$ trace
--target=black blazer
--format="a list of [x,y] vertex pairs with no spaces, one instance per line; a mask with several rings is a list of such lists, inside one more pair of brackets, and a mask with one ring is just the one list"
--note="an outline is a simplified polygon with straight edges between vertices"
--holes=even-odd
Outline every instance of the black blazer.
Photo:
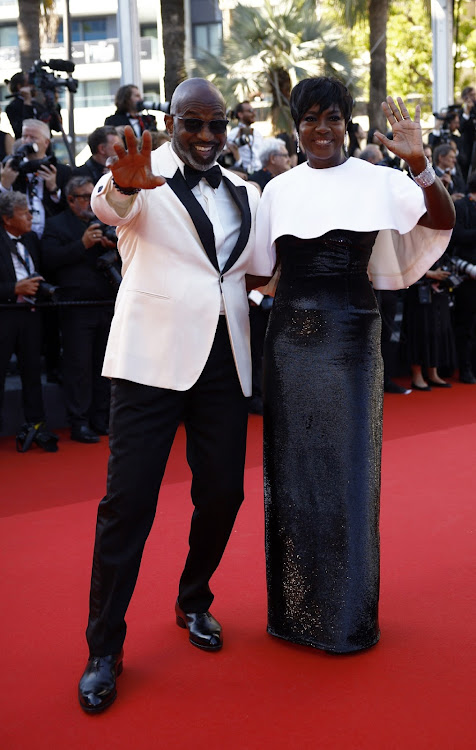
[[45,270],[59,287],[58,292],[59,297],[66,300],[111,299],[115,297],[115,290],[102,271],[96,267],[98,257],[108,251],[99,242],[87,250],[83,244],[82,237],[87,227],[86,223],[82,221],[68,209],[57,215],[47,220],[41,243],[43,261]]
[[96,161],[91,156],[84,164],[79,167],[75,167],[73,170],[73,176],[89,177],[94,185],[98,182],[105,172],[104,166]]
[[[16,303],[17,297],[15,291],[15,287],[17,280],[12,258],[12,250],[14,246],[4,229],[0,226],[0,301]],[[36,270],[40,275],[42,267],[40,242],[37,236],[34,232],[30,232],[22,236],[21,240],[27,249],[33,261]]]
[[[108,125],[116,127],[130,125],[129,115],[122,113],[116,112],[116,113],[106,118],[103,125]],[[157,129],[157,122],[155,117],[151,115],[139,114],[140,121],[142,121],[141,132],[145,130],[156,131]]]

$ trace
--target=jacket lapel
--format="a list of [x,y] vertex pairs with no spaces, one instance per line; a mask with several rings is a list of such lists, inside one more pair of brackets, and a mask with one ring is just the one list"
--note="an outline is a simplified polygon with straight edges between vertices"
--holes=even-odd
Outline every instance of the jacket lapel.
[[241,223],[240,232],[236,243],[223,269],[222,274],[230,269],[244,250],[249,238],[251,227],[251,214],[246,187],[242,186],[236,186],[223,174],[223,180],[240,211],[241,215]]
[[177,196],[188,212],[198,234],[205,251],[214,267],[219,271],[218,261],[217,260],[214,233],[212,224],[186,183],[178,167],[172,178],[165,177],[168,184]]
[[[181,172],[178,168],[173,176],[165,178],[168,184],[177,196],[188,212],[198,234],[207,255],[215,268],[220,271],[217,260],[214,233],[212,224],[186,183]],[[231,268],[243,251],[248,241],[251,228],[251,215],[246,186],[236,186],[223,174],[223,181],[240,211],[241,217],[240,232],[236,243],[221,273],[225,273]]]

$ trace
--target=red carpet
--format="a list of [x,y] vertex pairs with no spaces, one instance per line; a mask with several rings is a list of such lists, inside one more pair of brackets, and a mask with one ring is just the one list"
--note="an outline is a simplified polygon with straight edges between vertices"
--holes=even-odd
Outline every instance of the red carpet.
[[0,750],[125,750],[165,748],[204,750],[280,750],[286,748],[351,750],[465,750],[474,747],[475,609],[474,543],[475,503],[476,388],[455,384],[451,390],[386,397],[383,458],[381,644],[359,655],[337,657],[282,642],[267,635],[264,572],[260,417],[251,417],[246,482],[247,496],[223,563],[213,582],[216,599],[212,610],[225,627],[224,651],[211,655],[189,646],[185,632],[175,626],[173,611],[177,582],[186,551],[189,516],[189,473],[184,460],[184,434],[178,433],[160,499],[156,523],[147,546],[137,590],[129,612],[124,674],[118,680],[119,699],[107,713],[93,717],[83,714],[77,705],[76,686],[87,656],[84,634],[96,506],[104,488],[107,448],[104,437],[100,445],[75,445],[63,433],[58,454],[46,454],[35,448],[24,455],[16,454],[12,439],[0,439],[1,491],[0,545],[2,561],[2,644]]

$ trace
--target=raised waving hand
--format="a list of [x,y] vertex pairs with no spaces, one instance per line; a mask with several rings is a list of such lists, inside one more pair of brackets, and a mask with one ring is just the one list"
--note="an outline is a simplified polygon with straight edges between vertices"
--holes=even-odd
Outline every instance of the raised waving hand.
[[396,103],[392,97],[388,96],[385,102],[382,103],[382,109],[390,125],[393,135],[393,140],[389,140],[387,137],[380,133],[376,133],[375,136],[389,150],[408,163],[412,166],[412,162],[425,163],[421,128],[420,123],[420,105],[416,105],[415,116],[414,120],[412,120],[407,108],[402,99],[399,96]]
[[116,157],[110,160],[109,167],[118,186],[125,188],[131,188],[152,189],[165,183],[163,176],[153,174],[151,168],[151,133],[145,130],[142,136],[142,147],[138,148],[137,139],[131,126],[125,126],[124,135],[127,146],[127,150],[120,144],[115,144],[114,149],[116,153]]

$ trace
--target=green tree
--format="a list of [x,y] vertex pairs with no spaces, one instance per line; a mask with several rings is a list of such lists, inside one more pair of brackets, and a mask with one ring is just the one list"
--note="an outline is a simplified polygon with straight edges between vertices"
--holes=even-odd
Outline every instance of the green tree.
[[223,54],[220,59],[209,55],[197,65],[195,73],[212,79],[227,98],[241,100],[259,92],[271,94],[271,115],[274,132],[291,132],[292,124],[289,107],[289,97],[292,86],[304,77],[311,75],[334,75],[346,81],[350,74],[350,59],[343,50],[339,30],[330,24],[317,18],[315,0],[282,0],[272,5],[269,0],[265,0],[262,6],[252,8],[239,4],[233,9],[230,37],[225,41]]
[[432,42],[430,18],[421,0],[393,0],[389,13],[387,47],[387,90],[392,96],[399,95],[405,100],[410,102],[421,103],[424,111],[431,111],[432,99]]

